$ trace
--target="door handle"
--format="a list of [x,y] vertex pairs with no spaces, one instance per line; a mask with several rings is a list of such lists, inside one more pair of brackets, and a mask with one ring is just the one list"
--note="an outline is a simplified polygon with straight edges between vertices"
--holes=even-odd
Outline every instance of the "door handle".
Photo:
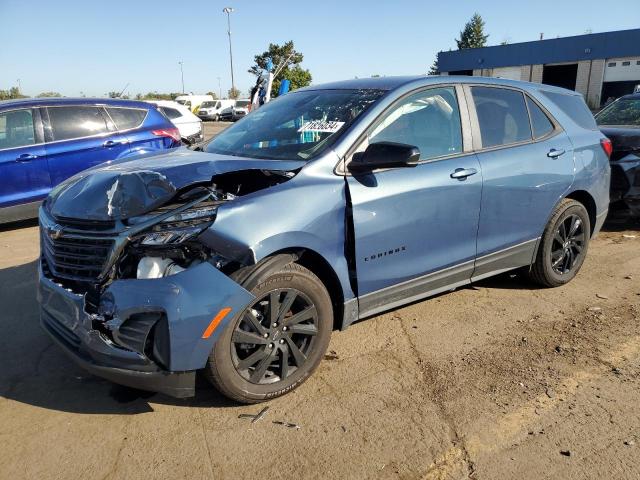
[[453,173],[451,173],[450,177],[454,179],[464,180],[468,177],[477,173],[477,169],[473,168],[467,168],[469,169],[461,168],[456,168]]
[[558,149],[552,148],[547,154],[548,157],[551,158],[557,158],[565,153],[565,150],[563,149]]
[[37,159],[39,155],[25,153],[18,156],[16,159],[17,162],[26,162]]
[[108,140],[103,143],[103,147],[108,148],[116,146],[125,144],[127,142],[123,141],[118,141]]

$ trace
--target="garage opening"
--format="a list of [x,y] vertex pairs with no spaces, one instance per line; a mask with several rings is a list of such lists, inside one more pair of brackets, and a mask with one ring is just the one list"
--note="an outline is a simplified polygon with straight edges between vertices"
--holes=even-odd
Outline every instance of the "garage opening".
[[640,84],[640,79],[633,81],[625,81],[607,82],[603,83],[603,86],[601,98],[602,104],[607,102],[618,98],[624,95],[630,94],[634,92],[635,87]]
[[449,75],[453,75],[472,76],[473,74],[473,70],[460,70],[456,71],[453,71],[449,72]]
[[542,83],[556,86],[573,90],[575,90],[577,77],[578,65],[576,62],[575,64],[555,65],[545,65],[543,71],[543,76]]

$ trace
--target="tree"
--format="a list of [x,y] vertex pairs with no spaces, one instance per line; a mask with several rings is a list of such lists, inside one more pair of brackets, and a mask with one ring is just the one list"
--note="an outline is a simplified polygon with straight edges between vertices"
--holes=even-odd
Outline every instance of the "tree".
[[38,98],[47,98],[58,97],[62,97],[62,95],[60,93],[52,91],[45,91],[47,92],[42,92],[37,95]]
[[208,91],[210,92],[207,92],[207,95],[213,96],[212,97],[215,101],[218,98],[215,92],[212,91]]
[[239,98],[241,93],[239,89],[235,88],[230,88],[228,91],[228,98],[233,99],[237,99]]
[[456,39],[458,49],[473,48],[477,48],[484,47],[489,36],[484,34],[484,29],[485,23],[481,16],[476,12],[472,17],[469,22],[466,23],[462,32],[460,32],[460,39]]
[[8,90],[0,90],[0,100],[14,99],[23,98],[28,98],[24,95],[22,95],[17,87],[12,87]]
[[436,54],[436,57],[428,73],[428,75],[432,76],[435,75],[439,75],[440,73],[438,60],[438,56]]
[[272,97],[276,97],[278,93],[282,79],[288,79],[290,82],[290,90],[293,90],[310,85],[312,80],[312,76],[309,70],[303,69],[300,65],[304,59],[303,54],[295,50],[294,41],[289,41],[281,45],[270,43],[268,49],[264,52],[254,57],[255,64],[247,71],[257,77],[264,71],[266,71],[268,60],[271,59],[274,69],[282,67],[278,74],[274,79],[271,92]]

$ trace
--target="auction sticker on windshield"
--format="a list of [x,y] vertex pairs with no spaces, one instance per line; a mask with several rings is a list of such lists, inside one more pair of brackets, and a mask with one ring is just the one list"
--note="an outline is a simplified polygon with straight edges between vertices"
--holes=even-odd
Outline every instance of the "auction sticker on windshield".
[[335,133],[343,126],[345,122],[333,121],[326,121],[319,120],[306,123],[297,131],[299,132],[320,132]]

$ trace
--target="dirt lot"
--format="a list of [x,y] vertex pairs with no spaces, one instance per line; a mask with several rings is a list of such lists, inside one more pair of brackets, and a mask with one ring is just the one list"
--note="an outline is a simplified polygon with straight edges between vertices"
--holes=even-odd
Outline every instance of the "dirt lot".
[[[257,413],[263,406],[246,407],[229,403],[204,383],[195,399],[178,400],[119,387],[85,373],[66,358],[39,328],[35,289],[36,261],[38,254],[37,226],[32,222],[0,230],[0,479],[172,478],[207,479],[277,478],[526,479],[640,478],[640,223],[612,220],[591,246],[584,268],[571,284],[554,290],[538,289],[519,276],[505,275],[361,322],[342,332],[334,332],[329,354],[313,377],[291,395],[269,402],[266,417],[253,424],[238,414]],[[273,421],[295,422],[301,429],[289,428]]]

